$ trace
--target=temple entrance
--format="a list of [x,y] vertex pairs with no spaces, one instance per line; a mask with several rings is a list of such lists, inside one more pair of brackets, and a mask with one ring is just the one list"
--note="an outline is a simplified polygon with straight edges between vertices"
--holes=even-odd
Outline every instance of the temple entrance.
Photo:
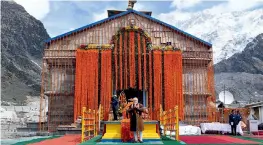
[[120,96],[121,92],[124,92],[126,97],[127,103],[129,99],[136,97],[138,98],[138,102],[146,107],[151,107],[147,105],[148,101],[148,95],[146,92],[150,90],[150,73],[151,69],[150,62],[150,49],[149,47],[151,43],[150,37],[146,34],[144,30],[138,27],[132,25],[130,26],[124,27],[118,30],[118,32],[113,36],[111,42],[112,46],[112,58],[111,62],[112,66],[112,86],[113,94]]
[[120,97],[121,92],[124,92],[126,97],[127,103],[129,99],[136,97],[138,98],[138,102],[144,105],[145,105],[146,100],[146,96],[145,98],[144,95],[145,91],[132,88],[128,88],[130,89],[120,90],[119,90],[116,92],[118,97],[119,95]]

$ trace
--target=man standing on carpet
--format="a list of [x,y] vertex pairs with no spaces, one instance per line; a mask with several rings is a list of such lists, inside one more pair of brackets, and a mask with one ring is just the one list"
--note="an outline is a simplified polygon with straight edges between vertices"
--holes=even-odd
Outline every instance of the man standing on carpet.
[[140,138],[139,142],[143,142],[142,136],[142,132],[144,129],[143,121],[142,117],[142,113],[146,110],[145,109],[142,104],[140,104],[139,105],[138,100],[135,96],[135,98],[133,98],[133,104],[129,107],[128,112],[130,115],[130,132],[131,130],[134,134],[134,142],[138,142],[138,138],[137,133],[139,133]]
[[229,123],[231,126],[231,133],[232,135],[236,135],[236,125],[237,127],[236,122],[236,118],[237,118],[234,110],[232,110],[230,115],[229,116]]

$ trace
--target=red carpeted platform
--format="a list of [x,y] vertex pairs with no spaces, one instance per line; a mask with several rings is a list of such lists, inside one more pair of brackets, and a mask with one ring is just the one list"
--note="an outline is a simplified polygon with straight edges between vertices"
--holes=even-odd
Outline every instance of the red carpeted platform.
[[80,143],[81,141],[81,135],[66,135],[58,138],[47,140],[42,141],[37,143],[29,144],[32,145],[76,145]]
[[228,136],[207,136],[203,135],[205,136],[180,136],[180,140],[188,144],[260,144],[260,143],[252,141],[245,140]]

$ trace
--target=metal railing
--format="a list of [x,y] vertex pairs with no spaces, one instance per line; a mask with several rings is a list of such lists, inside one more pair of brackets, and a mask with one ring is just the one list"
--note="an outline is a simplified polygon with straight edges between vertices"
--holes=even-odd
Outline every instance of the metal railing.
[[104,113],[104,109],[100,103],[99,107],[97,115],[98,115],[98,119],[96,120],[97,122],[96,121],[97,127],[97,131],[100,131],[100,121],[103,120],[104,116],[103,117]]
[[172,134],[174,131],[175,135],[174,133],[174,137],[178,142],[179,140],[179,119],[178,110],[178,106],[177,106],[172,109],[170,109],[166,111],[162,111],[162,106],[160,109],[160,125],[163,126],[163,130],[164,136],[167,136],[166,133],[168,130],[170,133],[169,137],[172,138],[173,136]]
[[100,103],[98,111],[96,113],[96,110],[86,109],[86,107],[83,107],[82,112],[82,129],[81,142],[83,142],[92,138],[96,136],[97,136],[98,132],[100,129],[100,122],[103,118],[103,108],[101,104]]

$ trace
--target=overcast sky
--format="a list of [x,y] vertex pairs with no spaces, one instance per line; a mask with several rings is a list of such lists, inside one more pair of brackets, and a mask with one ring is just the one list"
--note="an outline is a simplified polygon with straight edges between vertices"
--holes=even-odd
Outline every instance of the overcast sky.
[[[94,22],[103,19],[107,17],[107,10],[126,10],[128,4],[128,0],[124,1],[90,1],[84,0],[78,1],[42,0],[14,0],[23,6],[27,11],[36,18],[42,21],[50,36],[53,37],[69,31]],[[151,11],[153,12],[152,16],[166,21],[167,19],[182,20],[188,19],[190,15],[194,13],[204,11],[208,11],[212,13],[221,13],[235,11],[240,11],[258,9],[263,9],[263,0],[223,0],[219,1],[195,0],[184,0],[162,1],[147,1],[137,0],[134,9],[136,10]]]

